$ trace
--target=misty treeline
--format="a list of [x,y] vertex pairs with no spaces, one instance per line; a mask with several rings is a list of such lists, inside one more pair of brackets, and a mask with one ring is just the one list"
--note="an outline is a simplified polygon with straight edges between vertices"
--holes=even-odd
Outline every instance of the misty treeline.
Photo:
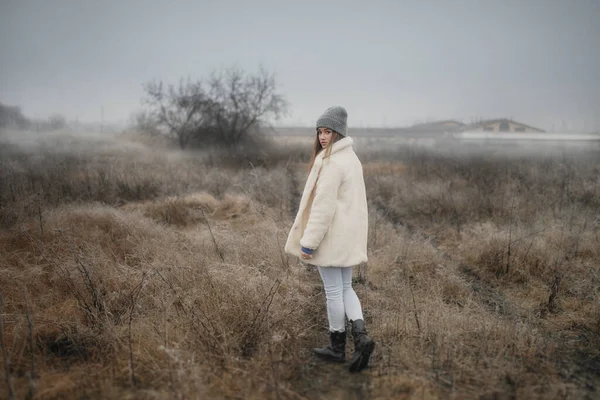
[[23,130],[28,130],[47,131],[67,128],[67,123],[65,117],[59,114],[53,114],[46,120],[37,120],[28,118],[24,116],[19,106],[11,106],[1,103],[0,104],[0,128]]
[[262,67],[255,73],[249,73],[237,67],[231,67],[224,70],[212,72],[208,78],[199,80],[181,79],[178,84],[165,84],[161,81],[151,81],[144,85],[145,94],[144,101],[146,109],[137,116],[137,126],[144,132],[167,135],[177,140],[180,149],[191,148],[215,147],[234,148],[256,142],[261,129],[269,125],[270,121],[278,119],[287,113],[288,104],[283,95],[278,93],[274,74],[270,73]]

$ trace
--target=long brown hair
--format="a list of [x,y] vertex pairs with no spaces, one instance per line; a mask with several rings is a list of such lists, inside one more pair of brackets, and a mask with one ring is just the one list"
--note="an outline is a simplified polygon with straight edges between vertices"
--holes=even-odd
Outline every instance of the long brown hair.
[[[317,156],[323,149],[323,148],[319,140],[319,132],[317,128],[316,135],[313,147],[313,150],[308,170],[310,173],[310,171],[314,165],[315,160]],[[345,136],[339,134],[335,131],[332,130],[332,137],[330,143],[327,148],[324,157],[325,158],[329,157],[331,153],[333,144]]]

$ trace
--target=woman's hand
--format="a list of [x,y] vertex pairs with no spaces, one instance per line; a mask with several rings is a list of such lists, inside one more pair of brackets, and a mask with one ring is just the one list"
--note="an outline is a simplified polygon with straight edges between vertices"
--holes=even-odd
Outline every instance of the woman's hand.
[[312,259],[313,257],[313,252],[314,250],[302,247],[301,252],[301,258],[305,260]]

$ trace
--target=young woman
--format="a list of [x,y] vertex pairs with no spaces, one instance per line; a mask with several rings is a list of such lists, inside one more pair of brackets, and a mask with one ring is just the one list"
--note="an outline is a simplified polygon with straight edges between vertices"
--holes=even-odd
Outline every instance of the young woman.
[[354,349],[349,366],[350,372],[358,372],[366,367],[375,344],[366,331],[360,302],[352,286],[352,267],[367,260],[367,240],[368,222],[367,203],[362,166],[352,147],[353,139],[346,136],[347,124],[347,111],[342,107],[329,107],[317,121],[317,130],[310,170],[300,203],[299,209],[285,246],[285,251],[317,266],[325,288],[331,344],[326,347],[312,349],[315,354],[328,361],[345,362],[346,350],[345,316],[351,321]]

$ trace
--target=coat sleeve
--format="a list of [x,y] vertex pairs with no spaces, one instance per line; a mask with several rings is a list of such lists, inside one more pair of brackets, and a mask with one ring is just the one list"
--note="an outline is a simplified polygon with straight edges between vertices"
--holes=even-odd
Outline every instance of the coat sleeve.
[[311,249],[316,249],[323,239],[330,225],[336,209],[338,190],[342,181],[342,172],[339,166],[331,161],[323,166],[319,177],[316,184],[315,195],[310,211],[310,215],[302,238],[300,241],[301,246]]

